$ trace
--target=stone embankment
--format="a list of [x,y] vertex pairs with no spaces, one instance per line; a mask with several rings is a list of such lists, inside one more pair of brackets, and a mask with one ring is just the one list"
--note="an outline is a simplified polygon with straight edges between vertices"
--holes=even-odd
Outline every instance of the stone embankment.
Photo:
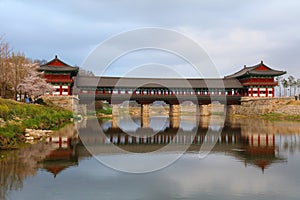
[[33,141],[36,140],[34,141],[45,139],[48,137],[50,137],[48,136],[54,132],[51,130],[41,130],[29,129],[25,129],[25,138],[27,142]]
[[42,97],[44,101],[50,101],[54,104],[65,109],[70,110],[72,111],[74,103],[76,103],[73,101],[79,101],[77,100],[79,99],[74,96],[56,96],[46,95]]
[[25,136],[26,142],[31,143],[35,143],[41,140],[43,140],[51,136],[61,136],[72,137],[76,135],[77,134],[77,130],[75,125],[73,124],[69,124],[60,129],[55,131],[51,130],[39,130],[26,128],[25,131]]
[[58,106],[68,110],[72,111],[76,114],[81,114],[86,115],[87,113],[87,108],[85,104],[80,105],[78,102],[79,101],[78,97],[74,95],[72,96],[56,96],[46,95],[41,98],[45,101],[49,101]]
[[294,115],[300,115],[300,101],[295,101],[294,98],[242,98],[241,105],[231,105],[227,107],[227,114],[232,115],[259,115],[275,113],[279,114]]

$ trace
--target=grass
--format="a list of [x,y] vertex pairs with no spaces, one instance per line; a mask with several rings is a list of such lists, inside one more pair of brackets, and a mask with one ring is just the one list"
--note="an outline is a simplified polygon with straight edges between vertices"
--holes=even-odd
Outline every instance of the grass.
[[17,102],[12,100],[0,99],[0,149],[2,148],[8,147],[20,140],[21,140],[26,128],[37,129],[46,129],[55,130],[61,127],[70,122],[71,118],[73,117],[72,112],[59,107],[54,105],[50,102],[47,102],[43,105],[32,104],[28,104]]
[[111,115],[112,113],[112,108],[108,108],[104,109],[100,109],[96,111],[96,114],[98,114]]
[[300,123],[300,115],[289,115],[277,113],[272,113],[268,114],[265,114],[261,116],[264,120],[265,119],[273,121],[284,121],[282,120],[289,121],[299,121]]

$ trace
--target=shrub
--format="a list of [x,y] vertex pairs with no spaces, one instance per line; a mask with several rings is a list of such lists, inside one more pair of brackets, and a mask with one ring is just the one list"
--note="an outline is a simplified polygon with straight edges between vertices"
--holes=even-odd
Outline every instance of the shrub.
[[0,105],[0,118],[3,118],[5,121],[9,119],[9,109],[7,105]]
[[34,102],[41,105],[46,105],[46,104],[42,98],[39,98]]
[[66,123],[70,122],[70,120],[73,116],[72,112],[59,107],[52,104],[51,103],[43,105],[38,105],[21,103],[10,100],[5,100],[0,98],[0,116],[4,121],[5,125],[0,128],[0,145],[1,143],[1,138],[14,138],[19,136],[17,135],[25,132],[25,128],[40,129],[57,129],[62,126]]

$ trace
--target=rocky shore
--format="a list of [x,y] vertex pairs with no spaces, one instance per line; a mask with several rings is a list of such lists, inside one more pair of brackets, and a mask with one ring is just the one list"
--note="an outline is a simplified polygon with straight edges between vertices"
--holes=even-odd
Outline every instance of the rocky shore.
[[34,143],[35,141],[39,141],[45,139],[51,135],[54,131],[52,130],[39,130],[26,128],[25,131],[25,138],[27,143]]
[[241,115],[246,116],[261,115],[272,114],[293,115],[300,115],[300,101],[297,101],[293,98],[242,98],[241,105],[231,105],[227,107],[227,114],[230,115]]

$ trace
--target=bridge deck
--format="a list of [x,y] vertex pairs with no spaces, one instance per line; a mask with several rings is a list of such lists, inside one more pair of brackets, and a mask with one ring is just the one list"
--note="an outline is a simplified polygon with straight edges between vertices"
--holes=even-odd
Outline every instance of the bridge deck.
[[76,86],[78,94],[79,94],[80,102],[87,102],[97,100],[105,100],[111,103],[120,103],[127,100],[136,101],[140,103],[151,103],[155,101],[164,101],[169,104],[178,104],[185,101],[191,101],[200,105],[210,104],[214,101],[218,101],[223,104],[240,104],[240,100],[242,95],[242,89],[243,87],[237,79],[178,79],[138,78],[102,77],[78,77],[76,80]]

